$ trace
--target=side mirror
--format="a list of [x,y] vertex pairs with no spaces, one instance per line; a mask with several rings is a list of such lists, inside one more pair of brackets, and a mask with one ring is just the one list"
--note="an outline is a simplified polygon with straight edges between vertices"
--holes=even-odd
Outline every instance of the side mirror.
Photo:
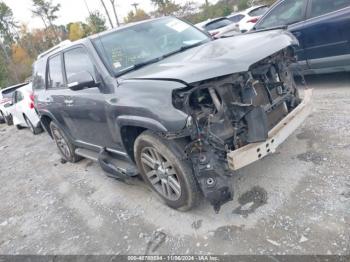
[[82,71],[80,72],[75,74],[69,77],[68,82],[68,88],[69,88],[74,91],[82,90],[82,89],[95,87],[98,85],[97,84],[90,73],[86,71]]

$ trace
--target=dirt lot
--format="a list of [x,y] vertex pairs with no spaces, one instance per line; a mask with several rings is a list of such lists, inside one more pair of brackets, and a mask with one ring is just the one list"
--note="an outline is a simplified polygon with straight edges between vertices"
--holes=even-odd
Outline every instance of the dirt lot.
[[350,75],[336,74],[308,78],[309,85],[315,88],[314,99],[314,112],[304,125],[283,144],[277,153],[238,172],[232,180],[235,190],[235,200],[223,206],[220,214],[215,214],[209,204],[204,203],[194,211],[182,213],[170,209],[162,204],[141,182],[137,180],[130,186],[107,177],[98,165],[88,160],[75,164],[62,164],[54,144],[45,133],[35,137],[27,130],[18,131],[14,127],[0,126],[0,254],[209,254],[349,254],[350,244]]

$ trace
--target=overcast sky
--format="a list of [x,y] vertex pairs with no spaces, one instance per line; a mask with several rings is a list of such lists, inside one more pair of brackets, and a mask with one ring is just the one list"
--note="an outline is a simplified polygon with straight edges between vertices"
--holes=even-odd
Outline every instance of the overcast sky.
[[[71,22],[81,21],[85,21],[85,20],[89,13],[83,0],[53,0],[53,4],[61,3],[61,9],[58,15],[59,17],[55,23],[65,25]],[[2,0],[12,9],[14,14],[15,18],[18,22],[27,24],[31,28],[39,28],[44,27],[40,19],[33,17],[31,12],[32,6],[32,0]],[[152,5],[150,0],[116,0],[117,4],[117,12],[121,22],[129,11],[134,8],[130,5],[135,2],[139,4],[139,8],[146,10],[148,12],[153,10],[154,6]],[[86,0],[88,6],[91,11],[98,9],[102,14],[106,14],[105,13],[100,0]],[[113,14],[110,4],[109,0],[104,0],[110,11],[111,15]],[[189,0],[175,0],[176,3],[183,4]],[[205,0],[195,0],[193,1],[202,4],[206,1]],[[213,3],[217,2],[217,0],[209,0]]]

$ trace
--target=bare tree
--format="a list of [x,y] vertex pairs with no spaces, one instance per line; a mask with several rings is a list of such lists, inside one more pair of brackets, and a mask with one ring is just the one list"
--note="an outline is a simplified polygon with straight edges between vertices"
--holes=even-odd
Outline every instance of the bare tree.
[[106,6],[103,0],[100,0],[102,5],[103,5],[105,11],[108,18],[110,24],[113,29],[114,26],[111,19],[110,15]]
[[113,10],[117,25],[119,27],[120,25],[116,10],[116,1],[114,0],[110,0]]

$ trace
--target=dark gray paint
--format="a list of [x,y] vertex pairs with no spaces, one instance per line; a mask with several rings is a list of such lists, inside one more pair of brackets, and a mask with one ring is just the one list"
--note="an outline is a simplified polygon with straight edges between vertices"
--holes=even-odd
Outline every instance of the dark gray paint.
[[87,49],[99,75],[100,85],[93,88],[76,91],[67,88],[59,89],[40,89],[35,91],[36,106],[41,116],[48,116],[56,121],[64,131],[77,145],[91,149],[97,149],[101,147],[106,147],[116,150],[126,151],[123,146],[120,129],[124,126],[136,126],[155,131],[170,132],[178,131],[184,128],[188,116],[183,112],[174,108],[172,104],[172,93],[174,89],[184,88],[192,83],[234,73],[248,71],[251,65],[291,45],[297,45],[297,41],[290,33],[279,30],[270,31],[248,34],[209,42],[203,45],[172,56],[157,63],[149,65],[139,70],[127,74],[117,79],[112,76],[100,59],[89,39],[82,40],[72,44],[72,46],[59,49],[49,56],[65,51],[78,45]]

